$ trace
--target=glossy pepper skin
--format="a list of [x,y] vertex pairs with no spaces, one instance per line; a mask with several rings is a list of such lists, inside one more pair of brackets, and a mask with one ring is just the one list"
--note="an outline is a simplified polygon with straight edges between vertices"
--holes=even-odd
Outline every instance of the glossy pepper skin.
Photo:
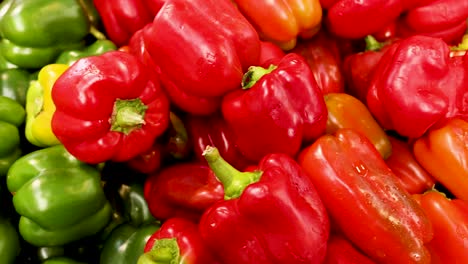
[[299,54],[305,58],[314,75],[315,79],[323,94],[344,92],[344,78],[341,67],[341,56],[336,39],[335,39],[322,29],[316,35],[309,39],[299,42],[291,52],[294,52]]
[[330,236],[327,245],[327,254],[325,259],[323,263],[326,264],[376,264],[375,262],[361,252],[347,239],[341,235],[334,234]]
[[[170,100],[179,108],[189,113],[200,114],[199,105],[190,102],[186,104],[188,97],[199,97],[211,101],[240,86],[244,72],[250,65],[257,65],[260,51],[260,41],[257,33],[253,27],[229,0],[174,0],[165,2],[152,23],[143,29],[143,37],[147,51],[156,66],[163,86],[168,92]],[[203,114],[213,113],[218,108],[210,108],[211,112],[203,110]]]
[[21,139],[19,129],[18,127],[24,123],[26,113],[23,107],[19,103],[14,100],[4,96],[0,96],[0,138],[4,139],[0,145],[0,177],[7,175],[8,170],[13,163],[22,155],[22,151],[20,147],[20,143]]
[[405,189],[411,194],[420,194],[432,188],[435,184],[435,180],[419,163],[416,159],[413,153],[412,144],[394,136],[388,136],[390,142],[392,146],[392,153],[385,161],[387,165],[398,178]]
[[148,240],[152,235],[155,232],[160,228],[158,223],[148,224],[137,227],[127,223],[121,225],[114,229],[110,235],[106,240],[101,251],[100,260],[100,264],[120,264],[137,263],[140,256],[144,252],[145,246]]
[[40,149],[21,157],[10,167],[7,177],[8,190],[14,194],[13,201],[16,212],[21,215],[19,223],[19,231],[24,240],[35,246],[60,246],[94,234],[101,230],[109,222],[111,215],[111,207],[105,196],[101,186],[99,170],[81,162],[69,154],[61,144],[53,147]]
[[[430,255],[425,245],[432,239],[432,226],[420,207],[400,184],[370,141],[363,135],[351,129],[340,129],[333,135],[326,135],[319,138],[311,145],[305,148],[299,158],[299,162],[315,186],[332,220],[352,243],[375,261],[379,263],[430,263]],[[366,223],[366,228],[362,228],[362,223]]]
[[325,101],[328,111],[328,117],[326,131],[327,134],[333,134],[340,129],[345,128],[350,128],[366,136],[378,151],[384,160],[392,154],[392,146],[387,135],[370,113],[365,104],[360,101],[356,98],[346,93],[329,93],[324,96]]
[[468,201],[468,185],[467,181],[468,175],[468,165],[466,161],[468,158],[468,146],[466,143],[466,135],[468,132],[468,122],[460,119],[452,119],[441,127],[431,130],[425,135],[414,142],[413,149],[414,155],[419,163],[425,169],[434,177],[436,181],[440,183],[444,186],[456,197],[464,201]]
[[207,146],[212,146],[216,147],[224,159],[237,169],[242,170],[246,168],[247,166],[252,164],[240,151],[236,145],[236,137],[224,118],[218,113],[207,116],[202,116],[188,115],[185,120],[189,136],[193,142],[193,150],[197,159],[204,163],[206,163],[203,153]]
[[68,69],[68,66],[64,64],[50,64],[43,67],[39,72],[37,80],[31,81],[27,91],[26,106],[26,124],[25,131],[26,139],[32,144],[39,147],[45,147],[60,144],[60,142],[52,131],[51,121],[55,110],[55,106],[51,96],[53,86],[60,75]]
[[115,43],[118,47],[128,44],[129,40],[134,33],[153,20],[155,14],[147,4],[145,0],[121,0],[115,1],[97,0],[93,0],[94,5],[99,13],[107,35],[111,41]]
[[394,130],[402,136],[413,138],[421,137],[429,128],[439,126],[449,119],[457,117],[468,119],[468,95],[467,91],[468,73],[468,55],[462,56],[450,56],[450,47],[440,39],[423,36],[414,36],[399,41],[398,45],[384,54],[376,68],[367,95],[367,105],[369,109],[384,129]]
[[449,199],[442,193],[435,190],[431,190],[422,194],[414,195],[415,200],[419,203],[430,220],[432,224],[434,232],[434,237],[428,245],[430,251],[433,264],[452,263],[466,263],[468,260],[468,253],[466,250],[465,238],[468,233],[468,202],[458,199]]
[[168,126],[169,114],[169,103],[159,84],[158,79],[131,54],[119,51],[112,51],[100,55],[83,58],[77,61],[58,78],[52,89],[52,98],[56,107],[52,120],[52,131],[72,155],[85,162],[96,164],[107,160],[126,161],[147,150],[158,136],[162,134]]
[[174,217],[179,217],[197,221],[205,210],[215,203],[223,199],[224,193],[223,187],[207,164],[199,162],[187,162],[183,163],[170,165],[157,172],[152,174],[146,179],[144,187],[144,196],[148,203],[149,209],[154,217],[161,220],[165,220]]
[[[223,183],[225,194],[225,200],[215,204],[205,211],[199,223],[199,228],[202,238],[213,253],[225,264],[238,263],[320,263],[324,260],[326,252],[326,245],[329,234],[329,219],[320,197],[306,174],[292,158],[284,154],[268,154],[259,162],[258,170],[251,172],[240,172],[224,161],[215,147],[208,147],[205,152],[205,156],[216,177]],[[229,243],[224,242],[229,238]]]
[[65,64],[70,66],[79,59],[82,58],[102,54],[106,52],[111,51],[117,50],[117,46],[111,41],[106,39],[98,39],[88,46],[81,49],[67,50],[62,52],[58,57],[55,62],[57,64]]
[[20,248],[20,243],[19,236],[15,228],[9,219],[0,216],[0,260],[5,264],[11,264],[15,263],[16,258],[19,254],[21,249]]
[[38,69],[54,61],[63,50],[82,46],[82,42],[85,36],[89,34],[91,26],[91,20],[89,11],[93,8],[92,5],[82,5],[87,1],[67,0],[40,0],[36,1],[24,0],[9,0],[3,2],[0,7],[0,34],[2,37],[0,49],[6,60],[22,68],[34,69]]
[[260,36],[265,40],[273,42],[285,50],[289,50],[295,47],[298,37],[309,38],[315,35],[321,27],[322,15],[322,9],[319,0],[300,0],[296,1],[286,0],[277,0],[273,1],[263,0],[233,0],[240,11],[245,15],[258,31]]
[[31,76],[29,72],[22,69],[8,69],[0,71],[0,95],[11,98],[19,103],[24,107],[26,102],[26,93],[28,89]]
[[196,223],[186,219],[174,217],[167,220],[162,224],[161,228],[154,233],[149,239],[145,247],[144,252],[138,260],[137,264],[153,264],[162,263],[185,264],[210,264],[221,263],[214,259],[212,253],[208,250],[201,237]]
[[327,118],[327,109],[321,92],[305,59],[296,53],[289,53],[278,61],[272,61],[265,67],[251,67],[244,77],[243,84],[244,89],[238,89],[228,94],[223,98],[222,107],[222,114],[234,133],[238,149],[248,159],[252,161],[258,161],[268,153],[281,152],[293,156],[298,152],[303,142],[309,142],[325,133]]

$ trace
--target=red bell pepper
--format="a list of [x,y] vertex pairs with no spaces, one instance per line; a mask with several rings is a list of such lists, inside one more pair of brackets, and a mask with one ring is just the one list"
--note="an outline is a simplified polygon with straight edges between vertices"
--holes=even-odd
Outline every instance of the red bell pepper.
[[144,152],[153,144],[154,140],[164,132],[168,126],[169,114],[169,103],[159,84],[158,79],[149,71],[133,56],[125,52],[115,51],[80,59],[65,71],[56,81],[52,90],[52,98],[56,107],[52,120],[52,131],[69,152],[78,159],[90,163],[100,163],[108,160],[121,161],[126,161]]
[[101,19],[107,35],[111,41],[112,41],[118,46],[126,45],[133,34],[144,26],[152,21],[156,13],[151,10],[145,0],[119,0],[115,1],[101,0],[93,0],[94,5],[99,13]]
[[274,59],[278,59],[282,58],[285,54],[285,53],[280,47],[275,44],[271,42],[265,41],[261,41],[260,48],[260,52],[258,64],[262,65],[266,64],[269,60]]
[[406,141],[399,139],[394,136],[388,136],[389,139],[392,146],[392,154],[385,161],[388,167],[390,168],[400,181],[404,188],[411,194],[420,194],[434,187],[435,181],[433,177],[418,163],[413,153],[411,144]]
[[239,89],[228,94],[223,98],[222,107],[222,112],[225,119],[234,132],[238,148],[244,156],[253,161],[258,161],[268,153],[281,152],[293,156],[298,152],[303,142],[308,142],[318,137],[325,132],[327,117],[327,111],[322,94],[305,59],[296,53],[289,53],[278,61],[271,61],[270,67],[251,67],[244,77],[243,84],[244,89]]
[[285,50],[293,49],[296,44],[298,37],[307,38],[311,37],[316,34],[321,27],[322,15],[322,9],[319,0],[298,0],[294,1],[284,0],[277,0],[273,1],[267,0],[233,0],[239,9],[257,29],[259,33],[265,40],[273,42]]
[[450,263],[457,264],[468,263],[468,254],[466,242],[468,235],[468,202],[458,199],[448,199],[443,193],[433,190],[422,194],[414,195],[415,200],[419,203],[432,223],[434,233],[434,237],[428,245],[431,254],[432,264],[441,264]]
[[202,163],[185,162],[171,165],[164,167],[159,171],[150,175],[145,181],[144,190],[144,195],[151,213],[156,219],[165,220],[174,217],[181,217],[193,220],[198,220],[203,212],[214,203],[223,199],[224,191],[221,184],[208,166]]
[[468,202],[468,146],[467,142],[468,128],[468,122],[460,119],[451,119],[444,126],[431,130],[424,136],[415,141],[413,147],[413,152],[418,162],[434,177],[436,181],[441,183],[445,187],[456,197]]
[[164,222],[161,226],[147,241],[144,251],[145,252],[139,259],[137,263],[140,264],[156,264],[160,263],[183,264],[210,264],[221,263],[213,258],[212,254],[208,251],[201,238],[199,233],[197,224],[188,220],[181,218],[171,218]]
[[[154,20],[149,26],[144,28],[142,32],[146,50],[156,66],[162,83],[167,92],[170,99],[175,105],[185,111],[195,114],[201,114],[197,102],[201,100],[190,102],[189,97],[199,97],[214,101],[229,91],[238,88],[242,80],[243,73],[252,65],[257,65],[260,52],[260,42],[258,34],[253,27],[229,0],[173,0],[167,2],[162,6]],[[210,114],[218,109],[214,108],[211,112],[205,111],[202,114]]]
[[185,120],[189,136],[193,142],[193,148],[195,156],[197,159],[205,163],[206,161],[203,155],[203,153],[207,146],[212,146],[217,147],[224,159],[237,169],[244,170],[247,166],[253,164],[247,158],[242,155],[236,145],[236,139],[231,129],[221,115],[217,113],[209,116],[200,116],[188,115]]
[[326,245],[329,234],[329,220],[325,209],[314,187],[298,164],[289,156],[282,154],[268,154],[260,161],[257,172],[240,172],[228,164],[219,154],[216,148],[208,147],[205,152],[205,156],[216,177],[222,182],[225,192],[225,200],[217,203],[206,210],[199,223],[199,229],[202,237],[206,244],[219,258],[223,264],[261,263],[322,263],[326,253]]
[[312,38],[299,42],[291,52],[297,53],[303,56],[306,60],[314,75],[315,79],[323,94],[335,92],[344,92],[344,79],[341,67],[341,58],[337,42],[323,30],[321,30]]
[[351,129],[340,129],[333,135],[325,135],[316,140],[313,144],[305,148],[299,157],[299,162],[312,181],[325,205],[330,216],[349,240],[373,260],[379,263],[430,263],[430,255],[425,245],[432,239],[432,228],[430,223],[421,208],[401,185],[373,145],[365,136]]
[[344,128],[351,128],[367,137],[385,160],[387,158],[392,154],[392,146],[387,135],[373,117],[365,105],[360,101],[351,95],[344,93],[330,93],[324,96],[325,101],[328,111],[328,117],[326,131],[327,134],[333,134],[338,130]]
[[400,41],[395,48],[387,51],[381,59],[375,70],[367,95],[367,104],[371,112],[385,129],[394,130],[402,136],[413,138],[421,137],[429,128],[443,124],[447,120],[454,117],[468,118],[468,56],[460,56],[450,57],[450,47],[440,39],[423,36],[413,36]]
[[324,264],[375,264],[375,262],[361,252],[347,239],[341,235],[332,234],[330,237],[327,244],[327,254],[325,259]]

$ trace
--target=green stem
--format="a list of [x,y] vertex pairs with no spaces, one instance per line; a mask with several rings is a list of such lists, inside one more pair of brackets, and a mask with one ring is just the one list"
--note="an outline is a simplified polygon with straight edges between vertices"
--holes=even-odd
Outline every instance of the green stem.
[[258,66],[253,66],[249,67],[248,71],[243,75],[242,84],[242,88],[244,89],[248,89],[252,87],[259,80],[265,75],[271,72],[278,67],[274,65],[270,65],[269,68],[265,68]]
[[164,239],[160,239],[156,241],[152,249],[139,257],[137,264],[180,264],[180,251],[177,242],[175,238],[166,238]]
[[377,51],[381,49],[384,45],[383,43],[377,41],[373,36],[369,35],[365,37],[366,48],[364,49],[367,51]]
[[456,51],[463,51],[468,50],[468,34],[465,34],[463,37],[461,42],[456,46],[452,46],[451,49],[451,50]]
[[113,114],[111,120],[111,131],[122,132],[128,134],[133,130],[141,127],[145,122],[144,117],[147,106],[143,104],[141,100],[139,98],[131,100],[123,100],[117,99],[114,105],[114,109]]
[[238,198],[242,193],[247,186],[260,180],[262,172],[261,171],[249,172],[241,172],[236,169],[224,160],[221,156],[217,148],[208,145],[203,154],[210,167],[215,174],[219,181],[223,184],[225,193],[224,197],[226,200]]

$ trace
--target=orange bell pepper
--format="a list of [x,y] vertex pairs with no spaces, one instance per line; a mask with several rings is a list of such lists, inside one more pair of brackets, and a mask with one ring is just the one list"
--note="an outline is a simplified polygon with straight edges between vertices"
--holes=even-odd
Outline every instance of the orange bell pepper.
[[386,133],[373,117],[365,105],[358,99],[350,95],[343,93],[330,93],[324,96],[324,97],[328,112],[328,117],[326,129],[326,134],[332,134],[341,128],[351,128],[367,137],[379,152],[384,159],[390,156],[392,151],[392,146]]
[[468,126],[468,122],[461,119],[451,119],[444,125],[431,131],[422,137],[416,140],[413,146],[413,151],[417,160],[435,179],[445,187],[456,197],[468,202]]
[[260,36],[264,39],[272,42],[278,45],[284,50],[289,50],[295,47],[298,36],[305,38],[311,37],[319,31],[322,19],[322,9],[319,0],[234,0],[239,9],[257,30]]

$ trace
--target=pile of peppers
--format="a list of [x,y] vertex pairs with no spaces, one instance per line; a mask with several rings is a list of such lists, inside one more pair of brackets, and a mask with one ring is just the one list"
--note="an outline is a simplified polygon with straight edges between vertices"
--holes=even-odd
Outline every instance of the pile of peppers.
[[126,0],[4,0],[0,2],[0,228],[0,264],[283,264],[394,264],[468,264],[468,0]]

